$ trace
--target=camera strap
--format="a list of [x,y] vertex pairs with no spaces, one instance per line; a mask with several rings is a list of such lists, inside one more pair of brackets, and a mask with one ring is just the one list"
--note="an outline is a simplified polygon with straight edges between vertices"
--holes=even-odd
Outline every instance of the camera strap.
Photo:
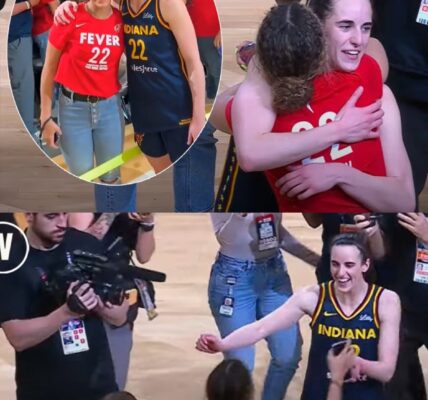
[[151,299],[148,288],[147,282],[143,280],[139,279],[135,278],[137,279],[134,279],[135,286],[137,287],[141,300],[145,309],[149,320],[152,320],[158,316],[158,314],[155,309],[155,307]]

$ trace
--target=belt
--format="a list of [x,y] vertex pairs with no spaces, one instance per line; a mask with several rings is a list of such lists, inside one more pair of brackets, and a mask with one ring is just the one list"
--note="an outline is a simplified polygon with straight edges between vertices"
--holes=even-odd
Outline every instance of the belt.
[[95,104],[99,102],[100,101],[104,100],[107,98],[88,95],[84,95],[74,92],[70,91],[63,86],[61,86],[62,92],[65,96],[74,101],[82,101]]

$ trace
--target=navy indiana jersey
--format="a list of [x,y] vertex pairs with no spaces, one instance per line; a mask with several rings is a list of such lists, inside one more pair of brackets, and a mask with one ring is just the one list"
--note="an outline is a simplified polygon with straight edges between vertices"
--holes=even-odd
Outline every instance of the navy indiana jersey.
[[[378,359],[379,324],[378,311],[378,300],[384,288],[374,285],[369,285],[365,298],[352,314],[348,316],[344,314],[334,293],[333,281],[320,284],[320,291],[318,303],[313,315],[311,323],[312,333],[312,340],[302,396],[301,400],[317,400],[326,399],[330,381],[327,377],[328,370],[327,361],[327,354],[332,345],[337,342],[350,339],[357,355],[367,360],[374,361]],[[366,381],[353,383],[345,383],[343,387],[343,400],[380,400],[384,399],[382,382],[371,379]]]
[[160,11],[159,0],[146,0],[139,10],[133,10],[130,6],[130,0],[122,0],[121,9],[124,24],[125,44],[127,59],[128,89],[131,108],[131,117],[135,132],[142,133],[163,131],[173,129],[190,123],[192,115],[192,99],[184,61],[180,53],[174,36],[167,23],[163,19]]

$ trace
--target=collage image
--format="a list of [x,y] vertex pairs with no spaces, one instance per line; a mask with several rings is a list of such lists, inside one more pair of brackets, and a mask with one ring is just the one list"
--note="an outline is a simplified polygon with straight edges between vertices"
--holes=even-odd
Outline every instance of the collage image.
[[0,271],[0,400],[428,400],[428,0],[194,0],[0,0]]

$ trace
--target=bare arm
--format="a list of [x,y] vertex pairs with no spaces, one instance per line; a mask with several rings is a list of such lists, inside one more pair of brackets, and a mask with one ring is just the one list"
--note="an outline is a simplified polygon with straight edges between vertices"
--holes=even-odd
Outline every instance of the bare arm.
[[283,250],[305,262],[314,267],[317,267],[320,257],[321,256],[303,244],[290,233],[285,227],[281,225],[280,228],[280,245]]
[[348,194],[360,202],[373,211],[386,212],[411,211],[415,210],[415,199],[412,174],[409,160],[403,142],[401,132],[401,123],[399,110],[395,99],[390,89],[384,85],[383,106],[385,113],[384,123],[380,128],[381,141],[386,167],[387,177],[382,177],[372,176],[342,164],[339,168],[339,174],[338,181],[340,187]]
[[12,320],[4,322],[1,326],[8,340],[17,352],[22,351],[37,345],[44,341],[59,330],[62,324],[77,316],[72,313],[65,304],[63,305],[46,316],[23,320]]
[[48,4],[49,7],[52,14],[54,14],[56,10],[60,4],[58,0],[55,0],[49,3]]
[[184,60],[193,101],[192,121],[189,127],[189,134],[190,144],[195,140],[205,124],[205,80],[203,67],[200,59],[194,27],[183,0],[161,0],[160,3],[161,12],[165,19],[169,24],[171,30],[177,42],[179,50]]
[[226,133],[232,134],[232,131],[226,119],[225,110],[227,104],[230,100],[236,93],[241,83],[239,83],[228,88],[221,93],[218,94],[212,109],[209,120],[212,125],[217,129],[222,131]]
[[371,252],[373,258],[378,260],[383,258],[386,254],[386,246],[384,234],[379,225],[378,220],[376,220],[374,226],[369,227],[370,222],[365,215],[359,214],[354,216],[354,220],[357,227],[365,234],[367,238],[367,242]]
[[[136,256],[137,260],[141,263],[145,263],[149,261],[155,250],[155,245],[154,230],[148,231],[144,231],[141,227],[138,231],[138,235],[135,248]],[[154,215],[151,213],[142,214],[144,213],[129,213],[128,216],[131,219],[137,221],[142,224],[146,224],[149,226],[154,226]]]
[[[27,3],[25,0],[24,2],[16,3],[14,5],[12,11],[12,16],[14,16],[21,13],[26,11],[29,10],[26,3]],[[29,0],[28,3],[29,3],[31,8],[39,4],[39,0]]]
[[97,239],[102,240],[110,228],[115,218],[118,213],[103,213],[95,222],[86,229],[86,232],[91,234],[97,238]]
[[383,82],[385,82],[387,78],[389,71],[389,65],[387,56],[384,47],[378,39],[371,37],[369,40],[367,50],[366,48],[366,53],[375,59],[379,65],[381,70],[382,78]]
[[[265,170],[291,164],[331,146],[336,143],[341,142],[349,143],[376,136],[370,130],[380,125],[383,112],[379,110],[380,102],[374,103],[366,108],[354,107],[362,92],[362,88],[358,88],[339,113],[337,120],[323,126],[300,132],[294,132],[287,134],[271,132],[277,115],[272,109],[272,96],[270,87],[257,67],[254,58],[250,61],[247,76],[238,89],[234,98],[232,113],[233,130],[239,162],[242,169],[246,171]],[[364,121],[365,126],[359,125]]]
[[399,298],[397,294],[386,289],[382,294],[379,301],[380,336],[378,346],[378,361],[371,361],[359,358],[358,359],[360,366],[360,373],[376,380],[386,383],[391,379],[395,371],[398,354],[399,344],[399,335],[401,310]]

